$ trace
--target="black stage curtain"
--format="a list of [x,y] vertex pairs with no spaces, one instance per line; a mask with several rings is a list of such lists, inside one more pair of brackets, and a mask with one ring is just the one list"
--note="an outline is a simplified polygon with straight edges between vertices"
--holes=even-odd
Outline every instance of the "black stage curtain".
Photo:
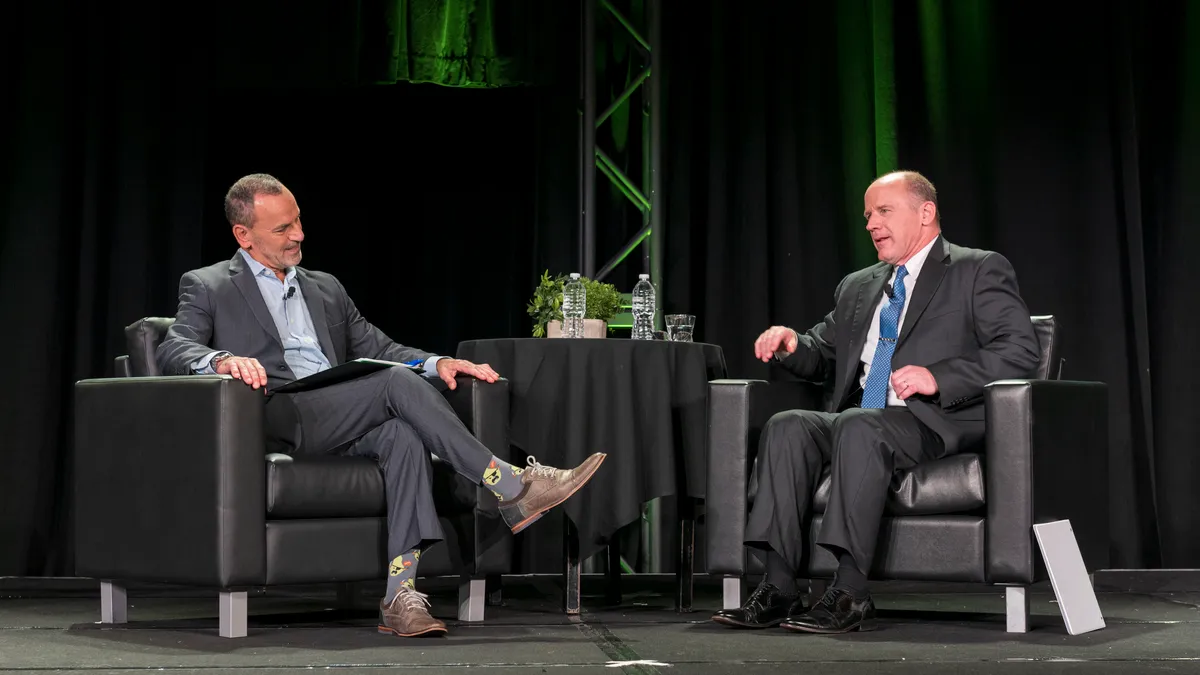
[[[71,512],[72,387],[77,379],[111,375],[113,357],[125,352],[123,327],[144,315],[174,315],[178,280],[183,271],[231,258],[237,249],[222,212],[224,192],[242,174],[272,172],[296,193],[307,231],[305,266],[337,274],[367,317],[401,342],[451,356],[462,339],[529,335],[525,305],[543,268],[570,265],[577,249],[574,221],[577,69],[570,58],[555,64],[558,84],[474,90],[429,85],[353,86],[333,76],[324,10],[269,0],[251,8],[204,9],[179,22],[170,8],[146,11],[116,3],[17,3],[0,18],[0,55],[10,70],[9,125],[0,132],[0,317],[0,352],[6,355],[4,404],[0,408],[0,576],[72,575]],[[547,21],[563,24],[568,54],[577,49],[578,13],[569,3],[545,3]],[[565,181],[563,200],[539,190],[539,179]],[[291,71],[280,51],[298,51]]]
[[1200,5],[1194,2],[1098,2],[1083,12],[1058,3],[847,0],[836,3],[729,3],[717,1],[674,8],[665,26],[670,63],[666,311],[698,314],[698,336],[724,346],[731,377],[769,377],[768,367],[753,360],[751,341],[769,324],[809,327],[832,308],[832,290],[843,275],[874,261],[862,220],[862,193],[873,176],[897,168],[920,170],[938,186],[946,237],[957,244],[999,250],[1013,262],[1032,314],[1057,314],[1065,327],[1066,378],[1104,381],[1110,385],[1112,566],[1117,567],[1200,567],[1200,461],[1196,446],[1195,377],[1200,364],[1191,343],[1196,322],[1188,318],[1200,292],[1190,277],[1200,226]]
[[[699,315],[699,338],[723,346],[732,377],[767,377],[748,351],[754,335],[772,322],[808,326],[826,312],[840,276],[867,263],[860,194],[873,174],[901,166],[925,172],[941,189],[947,236],[955,243],[999,249],[1014,262],[1032,312],[1058,314],[1065,324],[1067,377],[1108,381],[1111,388],[1113,563],[1122,567],[1200,567],[1193,422],[1189,307],[1197,292],[1189,279],[1200,174],[1200,10],[1188,1],[1093,3],[1085,14],[1043,3],[851,0],[835,3],[669,3],[664,28],[668,79],[666,309]],[[225,188],[242,173],[270,170],[294,188],[305,214],[309,264],[341,276],[367,315],[401,340],[449,354],[460,339],[527,335],[524,302],[540,270],[567,271],[576,265],[577,7],[571,2],[546,2],[560,13],[544,37],[564,40],[554,86],[468,92],[417,84],[371,89],[280,69],[288,63],[333,68],[308,52],[261,66],[244,54],[304,49],[315,21],[248,19],[235,8],[198,11],[186,20],[120,5],[50,1],[0,9],[0,54],[8,70],[10,123],[0,133],[0,310],[7,391],[0,419],[0,575],[71,574],[71,390],[74,380],[111,373],[111,358],[124,350],[121,327],[140,316],[172,313],[180,273],[233,255],[233,246],[218,212]]]
[[[111,373],[110,359],[123,352],[121,326],[147,313],[168,311],[175,295],[171,278],[202,261],[198,242],[202,226],[207,67],[206,41],[183,23],[168,33],[165,22],[117,3],[104,10],[49,2],[10,4],[0,22],[0,48],[12,76],[6,100],[10,121],[4,130],[0,212],[4,225],[0,239],[0,352],[7,354],[0,429],[0,575],[70,575],[71,384],[75,379]],[[180,42],[193,48],[177,55]]]

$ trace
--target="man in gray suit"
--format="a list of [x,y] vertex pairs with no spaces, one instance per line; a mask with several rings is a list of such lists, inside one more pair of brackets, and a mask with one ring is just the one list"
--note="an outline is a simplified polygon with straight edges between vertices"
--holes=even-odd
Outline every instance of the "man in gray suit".
[[[745,545],[764,552],[767,576],[741,608],[718,612],[712,619],[726,625],[755,628],[779,625],[798,632],[837,633],[873,628],[876,613],[866,585],[893,471],[952,454],[981,442],[984,432],[983,387],[996,380],[1030,376],[1038,364],[1039,346],[1011,264],[997,253],[954,246],[942,237],[936,190],[926,178],[915,172],[894,172],[875,180],[866,192],[864,217],[881,262],[846,276],[835,290],[835,309],[803,335],[780,325],[764,331],[754,344],[757,358],[773,361],[799,377],[834,385],[828,412],[793,410],[775,415],[763,430],[757,462],[758,491],[747,525]],[[835,555],[839,564],[835,582],[816,606],[805,610],[795,581],[806,546],[804,536],[815,489],[826,465],[831,465],[831,491],[817,543]]]
[[442,379],[451,390],[459,373],[494,382],[499,376],[489,365],[442,357],[396,343],[362,316],[339,281],[332,275],[299,267],[304,236],[297,202],[290,191],[270,175],[256,174],[239,179],[226,194],[225,212],[239,247],[231,260],[186,273],[181,279],[176,320],[156,353],[163,374],[228,374],[267,395],[265,413],[268,448],[283,453],[360,455],[375,458],[383,470],[388,510],[389,584],[381,609],[380,631],[402,636],[445,634],[446,626],[429,614],[427,598],[413,588],[421,551],[443,538],[432,497],[430,452],[449,463],[461,476],[490,488],[500,501],[500,513],[515,534],[573,495],[589,480],[606,456],[598,452],[574,470],[558,470],[529,459],[527,467],[512,466],[491,454],[463,425],[439,391],[426,379],[405,367],[394,367],[339,384],[297,393],[271,394],[282,385],[360,357],[424,366],[426,377]]

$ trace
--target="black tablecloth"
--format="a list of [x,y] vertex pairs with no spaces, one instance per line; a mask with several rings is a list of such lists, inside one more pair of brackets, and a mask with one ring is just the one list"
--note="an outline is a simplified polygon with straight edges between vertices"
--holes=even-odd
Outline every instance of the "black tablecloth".
[[727,374],[722,349],[712,344],[620,339],[569,339],[527,338],[469,341],[459,344],[457,358],[488,364],[510,382],[510,440],[523,454],[512,457],[523,466],[525,455],[533,455],[540,463],[565,468],[576,466],[593,452],[607,452],[607,459],[590,483],[562,506],[578,529],[582,559],[598,551],[620,527],[640,518],[642,503],[671,494],[703,499],[706,483],[707,382]]

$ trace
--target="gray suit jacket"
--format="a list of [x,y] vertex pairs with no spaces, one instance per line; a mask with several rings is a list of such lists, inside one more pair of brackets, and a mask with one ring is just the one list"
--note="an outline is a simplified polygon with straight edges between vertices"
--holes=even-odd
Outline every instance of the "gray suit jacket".
[[[932,247],[912,293],[892,361],[893,371],[907,365],[923,366],[931,371],[940,389],[936,396],[914,396],[905,401],[914,415],[941,436],[949,454],[982,441],[984,425],[983,394],[986,384],[1001,379],[1030,377],[1039,363],[1040,349],[1028,309],[1019,294],[1015,273],[1009,261],[998,253],[955,246],[939,236]],[[835,308],[822,321],[800,337],[797,351],[780,362],[783,367],[805,379],[832,382],[831,412],[845,408],[858,391],[862,367],[860,357],[873,316],[892,267],[882,262],[846,276],[835,290]]]
[[[258,359],[268,374],[268,391],[297,378],[285,361],[281,339],[251,271],[240,253],[235,253],[231,260],[188,272],[181,277],[176,320],[157,349],[156,360],[163,375],[191,374],[190,365],[215,350]],[[332,366],[362,357],[402,362],[430,358],[433,354],[398,344],[362,316],[339,281],[332,275],[298,267],[296,277],[310,313],[323,352]]]

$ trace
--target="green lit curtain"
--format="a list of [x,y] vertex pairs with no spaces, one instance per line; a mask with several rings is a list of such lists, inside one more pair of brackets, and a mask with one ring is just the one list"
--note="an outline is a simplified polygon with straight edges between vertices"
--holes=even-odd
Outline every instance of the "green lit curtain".
[[[896,21],[894,0],[841,0],[836,6],[838,84],[845,128],[860,131],[844,135],[842,150],[846,185],[866,186],[873,178],[890,171],[909,168],[900,164],[900,143],[898,137],[896,74]],[[990,3],[979,0],[948,2],[941,0],[915,0],[920,64],[923,71],[925,124],[932,161],[926,170],[936,172],[948,168],[951,118],[967,118],[981,128],[991,128],[992,92],[989,87],[993,74],[989,25]],[[859,236],[857,216],[862,207],[862,195],[852,190],[846,196],[846,208],[853,221],[851,248],[856,265],[870,265],[876,258],[868,239]],[[989,134],[980,134],[975,151],[990,154]],[[950,80],[960,84],[953,101],[948,86]],[[864,26],[870,31],[870,39],[863,39]],[[947,58],[952,49],[955,59]]]
[[526,3],[494,0],[359,0],[357,4],[358,80],[364,84],[388,84],[398,82],[430,83],[453,87],[486,88],[531,84],[537,81],[536,35],[538,20],[524,15]]
[[[839,55],[837,59],[839,92],[846,127],[863,132],[843,135],[843,151],[845,185],[868,185],[875,176],[897,169],[894,66],[891,0],[850,0],[836,4]],[[851,228],[850,246],[855,264],[862,266],[872,263],[876,256],[869,240],[859,235],[857,228]],[[862,197],[854,191],[847,191],[847,214],[857,214],[862,212]],[[872,39],[862,39],[863,26],[869,27]]]

